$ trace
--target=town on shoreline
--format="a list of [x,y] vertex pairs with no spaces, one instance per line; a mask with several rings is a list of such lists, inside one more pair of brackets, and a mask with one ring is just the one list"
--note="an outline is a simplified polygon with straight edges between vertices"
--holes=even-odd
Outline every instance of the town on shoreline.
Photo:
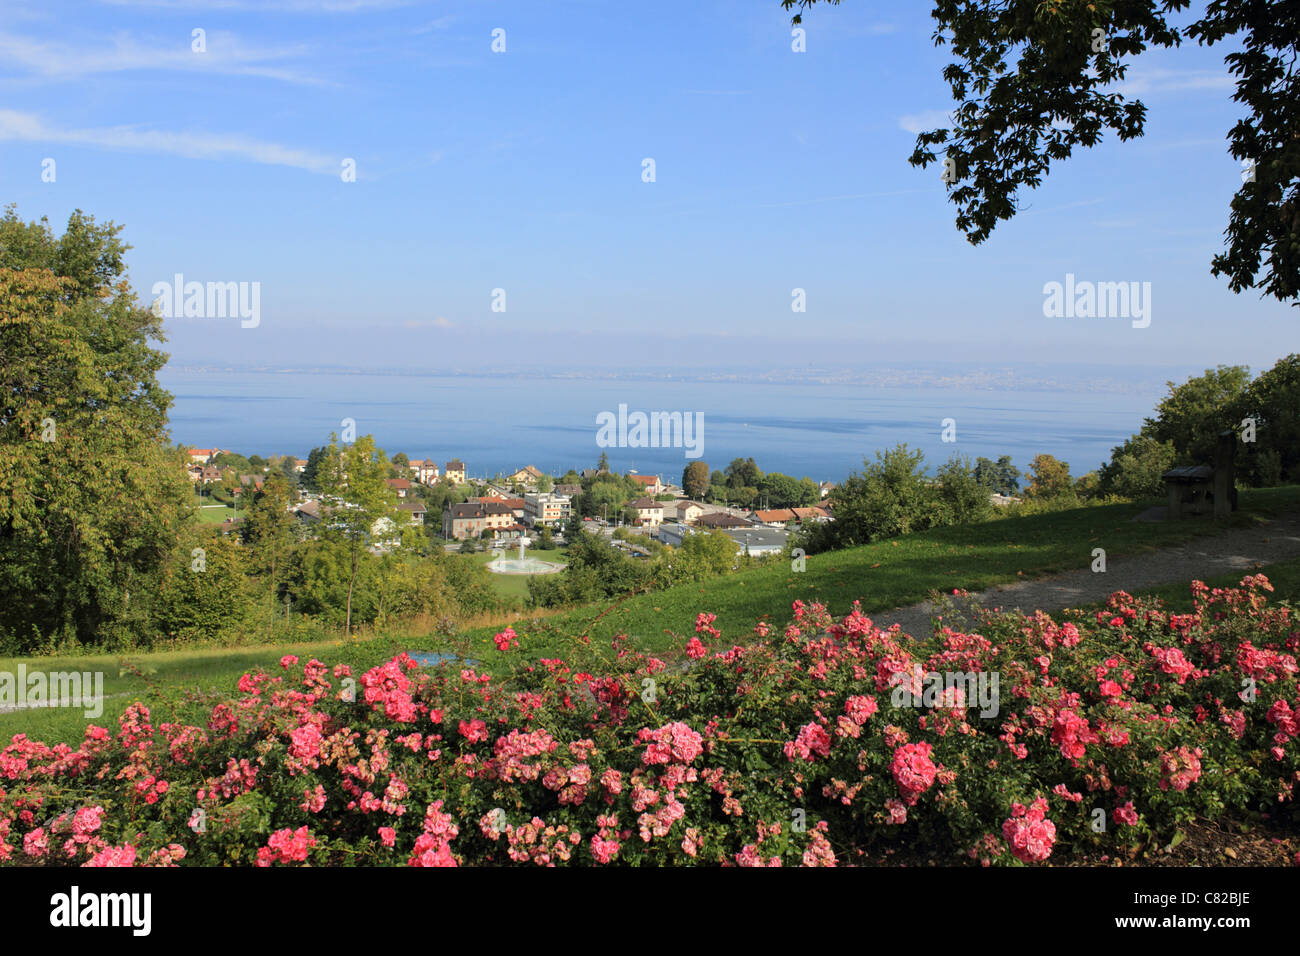
[[[827,499],[835,484],[804,479],[786,507],[770,507],[770,494],[748,502],[747,487],[725,485],[726,473],[695,472],[708,484],[703,494],[690,495],[682,483],[665,482],[661,475],[617,474],[609,471],[603,455],[600,467],[569,471],[561,476],[548,475],[531,464],[507,474],[472,479],[463,460],[410,459],[400,454],[394,456],[386,483],[397,497],[397,510],[407,515],[410,525],[425,529],[430,539],[440,538],[446,551],[461,551],[467,542],[481,542],[493,549],[504,549],[520,539],[544,534],[564,544],[563,531],[575,514],[581,518],[583,529],[612,538],[615,529],[626,526],[676,548],[691,534],[718,530],[736,542],[738,551],[757,557],[785,551],[791,535],[808,523],[833,521],[833,502]],[[295,491],[288,508],[299,522],[310,527],[330,512],[326,496],[312,487],[313,460],[287,456],[248,457],[220,448],[186,448],[188,476],[208,508],[234,508],[235,515],[220,521],[222,534],[236,531],[245,519],[238,514],[241,499],[262,490],[268,473],[280,470]],[[752,460],[736,460],[730,470],[745,480],[758,471]],[[604,485],[596,499],[585,499],[596,485]],[[799,505],[792,502],[811,498],[815,503]]]

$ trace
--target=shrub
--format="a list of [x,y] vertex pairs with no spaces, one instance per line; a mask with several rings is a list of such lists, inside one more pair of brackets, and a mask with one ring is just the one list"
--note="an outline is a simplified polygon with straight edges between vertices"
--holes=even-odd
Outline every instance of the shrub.
[[933,489],[937,505],[933,523],[939,525],[957,525],[975,523],[986,520],[991,516],[992,506],[988,487],[980,482],[967,461],[955,456],[938,470],[937,483]]
[[866,463],[863,475],[853,474],[830,494],[836,520],[804,527],[797,543],[811,554],[852,547],[937,526],[958,525],[988,520],[992,515],[987,469],[982,480],[966,459],[956,456],[940,467],[934,480],[924,475],[924,454],[903,444],[876,456],[875,463]]
[[[1290,609],[1267,607],[1268,580],[1258,574],[1225,591],[1194,584],[1194,613],[1177,615],[1119,592],[1094,615],[988,615],[972,634],[946,628],[921,642],[878,628],[857,610],[836,622],[819,606],[795,602],[793,620],[780,632],[761,622],[743,646],[726,639],[702,613],[678,668],[613,640],[611,662],[576,638],[570,660],[528,660],[528,635],[502,632],[497,673],[446,664],[423,672],[404,654],[353,677],[349,667],[284,657],[281,674],[245,674],[236,697],[214,704],[204,727],[160,721],[141,703],[129,706],[115,734],[91,725],[78,749],[45,746],[18,734],[0,755],[0,860],[25,864],[237,864],[497,865],[620,864],[826,865],[878,861],[899,850],[944,861],[1015,864],[1128,853],[1168,838],[1186,820],[1246,808],[1274,814],[1289,809],[1300,768],[1295,624]],[[955,672],[999,677],[997,697],[958,683],[940,692],[929,675]]]
[[184,642],[201,638],[220,640],[240,630],[252,612],[249,583],[242,570],[244,557],[238,545],[209,528],[193,529],[161,576],[152,620],[161,635]]

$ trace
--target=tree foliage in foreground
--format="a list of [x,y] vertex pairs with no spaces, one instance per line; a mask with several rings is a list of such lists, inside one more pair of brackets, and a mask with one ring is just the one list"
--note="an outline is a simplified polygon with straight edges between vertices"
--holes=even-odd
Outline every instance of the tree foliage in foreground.
[[128,284],[118,227],[74,211],[62,236],[56,238],[45,221],[24,224],[11,207],[0,221],[0,636],[22,651],[53,643],[130,639],[145,633],[162,574],[170,565],[192,514],[191,493],[179,452],[166,443],[165,422],[171,399],[155,378],[167,357],[150,343],[163,338],[157,317],[139,306]]
[[[1235,100],[1244,115],[1228,132],[1229,153],[1252,166],[1254,180],[1244,183],[1231,200],[1225,251],[1212,258],[1211,273],[1226,277],[1234,293],[1253,288],[1284,302],[1300,297],[1300,71],[1294,69],[1300,40],[1300,5],[1292,0],[1211,0],[1191,24],[1177,25],[1171,15],[1188,9],[1189,0],[934,0],[935,46],[949,45],[955,58],[942,72],[956,103],[952,126],[920,133],[909,161],[919,168],[950,161],[949,195],[959,211],[955,223],[973,245],[986,240],[998,223],[1016,215],[1020,190],[1038,188],[1054,162],[1068,159],[1076,147],[1094,147],[1109,129],[1123,142],[1145,134],[1146,105],[1115,90],[1127,71],[1126,60],[1149,49],[1178,47],[1185,38],[1207,46],[1230,40],[1241,48],[1224,59],[1236,82]],[[794,23],[818,0],[781,0],[784,10],[795,9]]]

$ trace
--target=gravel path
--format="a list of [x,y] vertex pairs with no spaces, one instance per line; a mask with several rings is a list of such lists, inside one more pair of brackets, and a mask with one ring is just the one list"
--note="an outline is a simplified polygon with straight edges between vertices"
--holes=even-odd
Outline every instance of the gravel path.
[[[963,605],[1010,609],[1057,611],[1063,608],[1084,606],[1106,599],[1111,593],[1122,590],[1133,593],[1149,588],[1240,571],[1247,574],[1253,568],[1300,556],[1300,514],[1282,515],[1255,528],[1234,530],[1220,535],[1197,538],[1181,546],[1107,560],[1107,572],[1094,574],[1089,567],[1066,573],[999,586],[962,600]],[[884,629],[898,622],[906,634],[928,634],[934,606],[928,601],[905,608],[879,613],[872,621]]]

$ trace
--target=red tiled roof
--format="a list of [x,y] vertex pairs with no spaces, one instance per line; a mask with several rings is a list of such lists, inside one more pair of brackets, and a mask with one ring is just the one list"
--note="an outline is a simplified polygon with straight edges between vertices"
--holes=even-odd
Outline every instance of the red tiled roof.
[[830,517],[829,513],[826,509],[818,507],[803,507],[791,509],[797,518],[802,521],[814,518],[825,517]]

